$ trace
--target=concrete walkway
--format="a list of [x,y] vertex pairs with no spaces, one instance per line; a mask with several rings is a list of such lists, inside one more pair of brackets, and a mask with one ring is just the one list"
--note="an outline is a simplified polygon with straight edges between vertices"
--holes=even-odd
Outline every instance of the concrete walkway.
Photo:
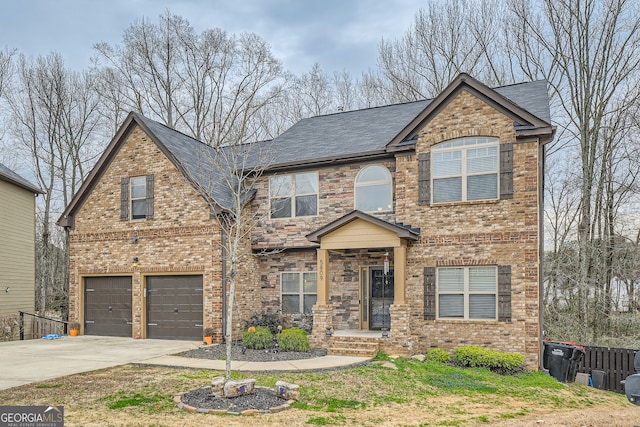
[[[0,390],[17,386],[64,376],[132,363],[163,366],[170,366],[203,369],[225,370],[225,361],[171,356],[174,354],[200,347],[202,342],[165,340],[136,340],[129,338],[87,336],[72,337],[66,336],[56,340],[33,340],[6,342],[0,343]],[[297,371],[333,368],[361,363],[369,359],[356,357],[326,356],[318,358],[276,362],[250,362],[232,361],[232,369],[238,371]]]

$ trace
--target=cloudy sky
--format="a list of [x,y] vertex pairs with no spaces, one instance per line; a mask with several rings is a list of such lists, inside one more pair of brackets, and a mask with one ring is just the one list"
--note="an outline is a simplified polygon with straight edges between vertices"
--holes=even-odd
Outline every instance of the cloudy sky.
[[415,14],[425,2],[418,0],[172,0],[4,0],[0,4],[0,49],[8,47],[30,56],[45,55],[52,51],[60,51],[68,67],[80,69],[88,65],[94,43],[103,41],[113,44],[120,44],[124,30],[137,20],[148,18],[155,22],[160,14],[167,10],[186,18],[198,32],[208,28],[221,28],[231,33],[254,32],[269,43],[275,56],[282,60],[286,68],[298,74],[309,70],[316,61],[327,72],[348,70],[354,77],[376,65],[378,44],[382,38],[393,39],[401,37],[413,22]]

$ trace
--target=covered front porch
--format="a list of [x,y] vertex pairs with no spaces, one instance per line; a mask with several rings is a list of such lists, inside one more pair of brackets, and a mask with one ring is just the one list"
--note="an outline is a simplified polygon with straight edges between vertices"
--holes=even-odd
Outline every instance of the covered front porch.
[[407,248],[410,243],[418,239],[420,231],[401,224],[392,223],[359,211],[354,211],[307,236],[309,240],[319,244],[317,251],[317,301],[313,308],[313,330],[310,338],[314,345],[332,349],[345,347],[354,349],[368,343],[377,343],[379,348],[406,346],[409,336],[409,307],[406,301],[406,282]]

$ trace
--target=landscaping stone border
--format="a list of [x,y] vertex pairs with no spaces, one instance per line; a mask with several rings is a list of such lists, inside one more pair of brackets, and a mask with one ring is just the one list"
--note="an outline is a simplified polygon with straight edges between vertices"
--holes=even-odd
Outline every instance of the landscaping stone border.
[[[173,400],[177,407],[191,413],[205,413],[217,415],[236,415],[251,416],[261,414],[281,412],[289,408],[296,400],[291,399],[280,405],[272,407],[267,410],[249,409],[239,412],[232,411],[224,409],[218,409],[198,408],[182,403],[182,397],[183,395],[192,391],[200,389],[201,387],[200,387],[174,395]],[[269,391],[275,394],[275,392],[272,388],[260,386],[255,386],[255,389],[260,389]]]

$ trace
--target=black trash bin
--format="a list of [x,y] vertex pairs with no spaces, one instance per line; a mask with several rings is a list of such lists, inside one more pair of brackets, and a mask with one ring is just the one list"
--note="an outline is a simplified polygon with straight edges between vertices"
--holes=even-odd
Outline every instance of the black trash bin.
[[585,353],[582,347],[575,346],[572,355],[569,362],[569,366],[567,376],[567,382],[575,382],[579,366],[582,359]]
[[[570,345],[552,342],[545,342],[545,347],[543,357],[543,367],[549,371],[549,374],[561,382],[567,382],[571,360],[575,347]],[[575,374],[573,379],[575,381]]]

